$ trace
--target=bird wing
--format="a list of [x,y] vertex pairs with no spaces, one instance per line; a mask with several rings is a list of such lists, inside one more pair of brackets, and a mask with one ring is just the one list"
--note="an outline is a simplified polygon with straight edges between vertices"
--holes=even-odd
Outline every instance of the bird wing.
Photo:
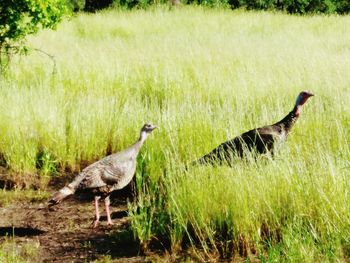
[[288,133],[284,127],[282,126],[284,125],[276,124],[274,125],[266,126],[258,129],[258,132],[264,142],[274,141],[272,142],[274,143],[282,143],[286,140]]
[[113,160],[113,158],[107,158],[103,161],[104,165],[104,170],[101,176],[101,178],[107,185],[111,185],[118,184],[122,178],[131,172],[133,172],[131,167],[134,159],[132,158],[127,158],[122,160],[121,161],[119,157],[118,160]]
[[125,175],[129,174],[129,172],[134,172],[129,168],[133,168],[132,167],[133,158],[126,158],[129,156],[125,156],[118,154],[114,154],[109,156],[108,156],[101,160],[89,166],[82,171],[82,173],[85,173],[85,177],[80,184],[79,189],[92,188],[96,188],[105,186],[110,185],[108,186],[114,185],[119,183]]
[[282,127],[279,125],[268,125],[270,126],[265,126],[257,129],[257,132],[261,135],[265,135],[278,136],[276,137],[280,136],[283,131]]
[[81,173],[84,174],[84,178],[80,183],[78,188],[80,189],[84,189],[101,187],[106,186],[106,183],[102,180],[102,176],[104,168],[105,168],[102,162],[98,160],[98,162],[92,164],[84,169]]
[[252,151],[253,149],[260,153],[263,153],[267,151],[272,149],[276,137],[279,133],[274,127],[266,126],[261,128],[253,129],[242,134],[229,141],[232,146],[231,146],[239,156],[243,156],[245,151]]

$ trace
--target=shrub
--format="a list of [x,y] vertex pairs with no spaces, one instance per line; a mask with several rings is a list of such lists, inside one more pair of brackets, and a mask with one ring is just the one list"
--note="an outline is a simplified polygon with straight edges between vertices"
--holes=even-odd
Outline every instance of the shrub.
[[249,9],[272,10],[284,10],[290,13],[297,13],[301,14],[308,13],[334,13],[336,12],[341,13],[345,13],[350,11],[350,2],[346,0],[230,0],[230,3],[233,8],[237,8],[242,7]]
[[86,2],[85,0],[67,0],[67,6],[70,10],[75,12],[83,10],[85,6]]
[[[281,10],[290,13],[304,14],[307,13],[338,13],[342,14],[350,12],[350,1],[346,0],[180,0],[184,4],[189,4],[202,5],[212,7],[230,7],[234,9],[237,8],[245,8],[249,10]],[[152,5],[161,4],[174,1],[162,0],[113,0],[113,6],[130,8],[146,8]],[[88,0],[91,2],[96,2],[96,0]],[[100,9],[99,7],[94,9]]]

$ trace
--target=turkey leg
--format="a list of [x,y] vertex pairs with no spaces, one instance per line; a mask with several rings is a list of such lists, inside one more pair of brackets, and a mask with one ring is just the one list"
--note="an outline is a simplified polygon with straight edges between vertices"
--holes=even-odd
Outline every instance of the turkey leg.
[[95,196],[94,204],[95,208],[95,222],[94,220],[93,228],[96,228],[98,226],[100,217],[99,208],[99,202],[100,196]]
[[107,217],[107,224],[109,225],[113,225],[113,223],[111,219],[110,210],[110,199],[108,195],[105,199],[105,205]]

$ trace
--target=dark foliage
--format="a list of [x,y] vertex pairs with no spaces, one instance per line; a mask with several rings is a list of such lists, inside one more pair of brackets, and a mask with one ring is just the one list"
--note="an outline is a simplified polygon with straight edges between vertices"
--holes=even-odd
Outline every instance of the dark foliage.
[[229,4],[230,4],[232,8],[241,8],[241,7],[249,9],[266,10],[279,10],[286,11],[289,13],[296,13],[300,14],[311,13],[338,13],[342,14],[350,11],[350,1],[344,0],[229,0]]
[[241,8],[263,10],[274,10],[285,11],[289,13],[296,13],[300,14],[311,13],[337,13],[342,14],[350,12],[350,1],[346,0],[229,0],[229,3],[232,8]]
[[84,10],[88,12],[95,12],[95,11],[103,9],[109,7],[113,2],[113,0],[86,0]]
[[170,0],[68,0],[69,4],[73,10],[77,11],[80,10],[84,10],[89,12],[93,12],[110,6],[119,7],[130,9],[135,8],[146,8],[153,5],[160,4],[172,4],[176,3],[200,5],[214,7],[229,7],[233,9],[240,8],[244,8],[250,10],[272,10],[283,11],[294,14],[319,13],[324,13],[329,14],[333,13],[344,14],[350,12],[350,1],[346,0],[182,0],[178,1]]
[[340,0],[230,0],[233,2],[230,2],[231,6],[235,8],[239,7],[243,7],[248,9],[269,10],[281,10],[286,11],[289,13],[297,13],[301,14],[308,13],[333,13],[339,11],[337,8],[339,4]]

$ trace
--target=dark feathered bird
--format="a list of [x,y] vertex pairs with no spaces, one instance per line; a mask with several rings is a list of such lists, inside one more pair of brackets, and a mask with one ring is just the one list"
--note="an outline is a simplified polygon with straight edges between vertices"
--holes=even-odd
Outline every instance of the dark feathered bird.
[[148,135],[157,127],[151,124],[146,124],[141,128],[140,136],[136,143],[124,150],[106,157],[94,163],[87,167],[69,184],[55,193],[49,201],[49,205],[53,205],[57,204],[70,195],[74,194],[76,190],[91,189],[95,197],[95,217],[94,228],[98,225],[100,216],[98,204],[100,198],[104,198],[106,209],[108,225],[112,224],[109,207],[110,203],[109,196],[112,191],[124,188],[125,186],[129,184],[133,177],[136,169],[136,162],[137,156]]
[[302,91],[298,96],[294,107],[292,111],[280,121],[272,125],[266,126],[248,131],[232,139],[221,144],[210,152],[194,162],[194,164],[198,163],[203,164],[213,164],[225,162],[229,164],[233,157],[243,157],[246,151],[254,151],[257,153],[262,154],[270,152],[273,156],[276,146],[282,143],[286,140],[291,129],[299,117],[303,106],[310,97],[315,95],[307,91]]

